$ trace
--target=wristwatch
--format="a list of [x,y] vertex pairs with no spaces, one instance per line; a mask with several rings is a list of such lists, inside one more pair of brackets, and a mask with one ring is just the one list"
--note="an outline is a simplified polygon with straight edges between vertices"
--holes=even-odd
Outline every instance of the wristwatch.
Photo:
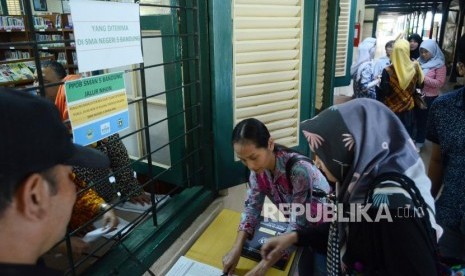
[[109,209],[110,205],[104,202],[105,203],[101,203],[99,207],[100,211],[103,212]]

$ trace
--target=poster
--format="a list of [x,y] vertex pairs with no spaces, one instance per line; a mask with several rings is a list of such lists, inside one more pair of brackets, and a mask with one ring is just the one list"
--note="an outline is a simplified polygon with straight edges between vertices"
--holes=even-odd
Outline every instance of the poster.
[[76,50],[79,67],[79,72],[85,72],[110,68],[134,64],[143,62],[141,46],[141,39],[139,9],[139,4],[128,3],[76,0],[70,1],[71,13],[73,20]]
[[67,102],[69,117],[71,123],[74,143],[82,145],[87,145],[98,141],[123,130],[129,127],[129,115],[124,76],[122,72],[118,72],[70,81],[65,83],[65,91]]

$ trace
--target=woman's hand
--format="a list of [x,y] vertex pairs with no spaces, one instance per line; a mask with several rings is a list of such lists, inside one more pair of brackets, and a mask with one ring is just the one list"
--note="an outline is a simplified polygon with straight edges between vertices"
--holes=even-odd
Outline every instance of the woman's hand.
[[118,218],[115,214],[113,210],[107,210],[105,214],[103,216],[103,228],[108,228],[108,231],[106,232],[110,232],[113,230],[118,226],[119,222]]
[[278,260],[282,255],[284,250],[285,250],[298,241],[298,237],[297,232],[292,232],[268,239],[264,245],[262,246],[261,251],[262,259],[269,261]]
[[222,260],[223,264],[223,273],[227,274],[229,276],[233,275],[240,258],[241,250],[238,246],[234,246],[223,258]]
[[[71,237],[70,240],[72,253],[74,258],[78,258],[79,257],[84,253],[89,250],[89,244],[83,241],[81,238],[77,237]],[[56,251],[61,254],[66,255],[67,253],[67,248],[66,241],[62,241],[56,248]]]
[[137,204],[139,204],[143,206],[146,204],[150,204],[150,196],[144,193],[140,194],[142,195],[132,197],[130,200],[130,202]]
[[262,259],[255,267],[246,274],[244,275],[247,276],[264,276],[268,270],[272,265],[269,261]]
[[464,63],[460,62],[457,62],[456,66],[457,72],[459,76],[464,76],[465,74],[465,67]]

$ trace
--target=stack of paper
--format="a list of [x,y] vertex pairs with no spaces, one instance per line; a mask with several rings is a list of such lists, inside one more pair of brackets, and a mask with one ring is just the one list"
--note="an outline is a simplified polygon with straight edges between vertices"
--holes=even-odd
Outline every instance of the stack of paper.
[[222,270],[212,266],[193,260],[183,256],[181,256],[175,264],[165,276],[218,276],[223,275]]
[[[115,209],[132,212],[138,213],[142,213],[146,211],[147,209],[151,209],[152,208],[152,204],[146,204],[142,205],[139,203],[133,203],[129,201],[127,201],[115,206]],[[159,208],[170,198],[168,195],[160,194],[155,194],[155,201],[157,204],[157,208]],[[145,193],[149,196],[151,194]]]
[[99,220],[95,222],[93,224],[96,229],[88,233],[81,239],[85,242],[89,243],[94,241],[102,237],[109,239],[113,238],[116,234],[120,232],[124,227],[125,229],[119,234],[123,235],[132,227],[128,226],[129,222],[123,219],[119,218],[119,223],[117,227],[113,230],[109,232],[109,229],[103,227],[103,220]]

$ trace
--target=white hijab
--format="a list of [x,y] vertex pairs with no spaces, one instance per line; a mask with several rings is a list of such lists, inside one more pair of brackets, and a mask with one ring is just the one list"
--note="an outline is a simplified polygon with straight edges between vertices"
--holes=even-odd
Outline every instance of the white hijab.
[[436,41],[431,39],[427,39],[422,42],[420,46],[420,49],[424,49],[431,53],[432,57],[427,61],[424,60],[421,54],[418,60],[422,69],[422,70],[425,75],[427,74],[429,70],[439,68],[445,65],[445,59],[443,54],[440,48],[436,42]]
[[360,74],[359,69],[361,65],[367,62],[371,62],[371,61],[374,57],[375,52],[376,48],[376,39],[371,37],[367,37],[369,38],[364,39],[358,48],[358,55],[357,60],[351,67],[351,72],[350,70],[351,76],[354,76],[357,72],[357,79],[361,78],[359,77]]

